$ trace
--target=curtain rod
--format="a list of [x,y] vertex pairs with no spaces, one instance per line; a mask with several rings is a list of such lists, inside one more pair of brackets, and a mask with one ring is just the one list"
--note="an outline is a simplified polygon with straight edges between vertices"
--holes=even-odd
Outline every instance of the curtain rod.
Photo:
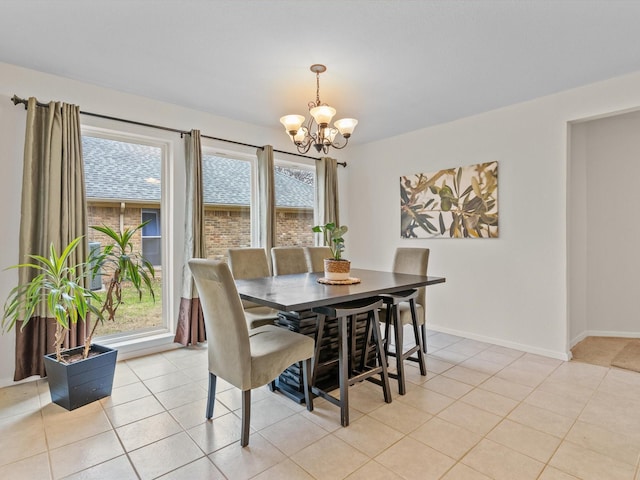
[[[94,113],[82,111],[78,113],[88,116],[117,121],[145,127],[149,127],[161,130],[178,133],[182,136],[191,134],[188,131],[162,126],[126,119]],[[255,148],[263,148],[263,147],[236,141],[200,134],[202,138],[204,138],[244,146]],[[274,149],[274,152],[311,159],[318,161],[320,159],[315,157]],[[22,104],[27,108],[28,100],[21,98],[14,94],[11,100],[15,105]],[[47,107],[48,104],[37,101],[37,105],[43,107]],[[347,162],[337,162],[338,165],[347,166]]]

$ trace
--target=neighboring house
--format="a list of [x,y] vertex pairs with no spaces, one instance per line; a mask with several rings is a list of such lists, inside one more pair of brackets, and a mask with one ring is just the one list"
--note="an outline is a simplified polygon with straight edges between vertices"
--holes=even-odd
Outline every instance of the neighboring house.
[[[161,149],[157,147],[135,144],[88,136],[83,136],[83,154],[85,166],[86,189],[89,225],[99,225],[104,224],[117,229],[137,226],[143,221],[150,221],[134,242],[134,247],[139,250],[155,264],[160,265],[160,247]],[[251,245],[250,226],[251,167],[249,162],[208,155],[203,155],[203,182],[205,213],[205,232],[206,254],[208,258],[222,258],[230,247],[247,247]],[[300,179],[287,174],[287,169],[275,168],[277,245],[311,245],[314,239],[312,235],[314,195],[313,174]],[[90,230],[89,242],[105,242],[100,233]]]

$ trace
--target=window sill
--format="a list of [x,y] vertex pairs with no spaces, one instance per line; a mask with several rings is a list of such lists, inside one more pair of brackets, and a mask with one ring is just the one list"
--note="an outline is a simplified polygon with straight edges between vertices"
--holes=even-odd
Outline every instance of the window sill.
[[118,360],[125,360],[154,353],[176,349],[182,346],[174,341],[174,334],[165,330],[161,330],[156,333],[148,333],[133,339],[130,335],[128,338],[111,338],[96,339],[95,343],[118,350]]

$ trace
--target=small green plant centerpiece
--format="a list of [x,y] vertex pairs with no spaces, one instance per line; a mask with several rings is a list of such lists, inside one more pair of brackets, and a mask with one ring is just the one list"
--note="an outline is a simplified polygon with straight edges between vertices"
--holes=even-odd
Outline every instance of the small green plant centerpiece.
[[342,254],[344,250],[344,234],[348,231],[348,227],[344,225],[338,227],[335,223],[331,222],[324,225],[313,226],[312,231],[323,235],[324,244],[331,249],[332,258],[324,259],[324,265],[325,279],[333,281],[343,281],[349,279],[350,269],[350,261],[342,258]]
[[[22,320],[22,328],[33,318],[53,318],[56,323],[54,338],[54,353],[44,357],[52,401],[70,410],[111,394],[117,351],[92,343],[97,325],[106,319],[113,321],[118,307],[121,303],[123,282],[135,288],[141,297],[144,286],[154,296],[151,280],[155,273],[152,265],[140,255],[133,252],[132,237],[144,224],[120,233],[106,226],[91,227],[106,235],[113,243],[93,252],[86,261],[74,263],[76,250],[84,240],[83,236],[75,238],[59,253],[51,243],[48,256],[29,255],[30,262],[16,265],[8,268],[26,268],[34,270],[35,274],[31,280],[12,289],[5,303],[1,325],[4,333],[14,328],[18,320]],[[85,337],[83,346],[64,350],[63,346],[69,329],[79,321],[86,322],[91,317],[94,325]],[[109,278],[104,299],[87,287],[89,275],[108,274]]]

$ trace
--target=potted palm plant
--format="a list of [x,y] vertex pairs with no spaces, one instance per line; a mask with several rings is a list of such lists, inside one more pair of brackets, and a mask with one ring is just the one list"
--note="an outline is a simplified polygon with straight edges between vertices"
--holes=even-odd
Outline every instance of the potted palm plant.
[[350,269],[350,261],[342,258],[342,254],[344,250],[344,234],[348,231],[348,227],[344,225],[338,227],[335,223],[331,222],[324,225],[317,225],[312,227],[312,231],[323,235],[324,244],[331,249],[332,258],[324,259],[324,272],[326,280],[340,281],[349,279]]
[[[99,226],[92,226],[91,228],[105,235],[109,243],[101,249],[95,251],[90,257],[89,263],[93,266],[91,272],[93,276],[98,275],[106,276],[108,279],[105,286],[106,292],[100,308],[100,318],[109,321],[115,321],[117,311],[122,302],[123,287],[134,288],[140,300],[145,290],[155,299],[152,280],[155,276],[154,266],[141,254],[134,251],[132,240],[135,234],[149,222],[145,222],[134,228],[127,228],[121,233],[105,225]],[[85,344],[85,352],[87,351],[99,323],[95,322]]]
[[[20,264],[8,268],[29,268],[35,270],[36,275],[27,283],[13,288],[4,306],[4,312],[1,324],[4,332],[11,330],[19,319],[26,325],[36,311],[46,311],[45,316],[56,320],[54,340],[55,353],[45,355],[44,359],[52,401],[65,408],[71,410],[111,394],[117,351],[92,342],[97,324],[105,320],[114,320],[117,309],[121,302],[123,281],[131,285],[142,295],[143,286],[154,296],[151,280],[155,273],[151,264],[139,254],[133,252],[131,238],[143,225],[119,233],[107,227],[92,227],[108,236],[114,242],[94,252],[86,262],[73,264],[71,260],[75,251],[83,240],[82,236],[75,238],[59,254],[52,243],[48,257],[29,255],[30,263]],[[79,321],[86,322],[90,315],[94,316],[94,326],[86,336],[83,346],[65,350],[62,347],[69,327]],[[89,275],[98,273],[100,269],[104,273],[108,272],[110,277],[104,298],[84,286]]]

